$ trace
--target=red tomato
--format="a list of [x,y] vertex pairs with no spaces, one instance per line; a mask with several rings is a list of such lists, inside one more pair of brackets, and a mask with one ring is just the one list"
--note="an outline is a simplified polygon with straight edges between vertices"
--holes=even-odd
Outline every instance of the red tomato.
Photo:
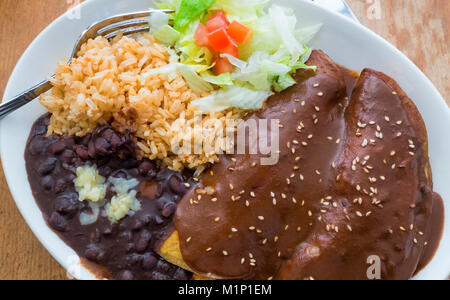
[[226,13],[222,10],[221,10],[216,13],[217,14],[212,15],[209,19],[214,18],[212,17],[217,17],[221,18],[226,22],[227,26],[231,24],[230,23],[227,18],[226,15]]
[[233,21],[229,26],[227,30],[227,32],[232,39],[239,44],[243,44],[246,43],[252,34],[252,29],[236,21]]
[[233,65],[225,58],[219,58],[215,61],[215,65],[213,68],[213,72],[215,75],[219,75],[225,73],[232,73],[233,71]]
[[208,34],[206,26],[200,23],[194,35],[195,43],[199,46],[204,47],[208,47],[210,46],[208,36],[207,37]]
[[232,42],[231,38],[229,36],[224,28],[222,28],[208,34],[208,39],[211,46],[214,50],[218,52],[219,51],[229,46]]
[[218,30],[216,29],[224,28],[226,29],[230,24],[230,23],[226,17],[224,11],[219,11],[219,12],[211,16],[208,20],[206,24],[206,26],[208,30],[208,32],[212,32]]
[[233,41],[231,41],[229,45],[221,50],[220,49],[220,53],[227,54],[231,55],[237,58],[239,58],[239,49],[237,44]]

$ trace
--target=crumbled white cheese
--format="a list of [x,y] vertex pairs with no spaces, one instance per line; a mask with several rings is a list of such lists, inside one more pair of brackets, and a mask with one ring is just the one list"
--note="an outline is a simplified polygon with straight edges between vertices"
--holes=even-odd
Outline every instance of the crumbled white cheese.
[[141,204],[136,198],[137,191],[131,189],[133,189],[140,183],[135,179],[128,180],[120,178],[110,178],[109,182],[113,184],[112,190],[117,193],[106,206],[106,212],[108,217],[112,222],[116,222],[122,219],[128,214],[133,213],[141,209]]
[[[141,209],[141,204],[136,198],[137,191],[132,190],[140,184],[136,179],[129,180],[121,178],[110,178],[106,183],[106,179],[100,175],[96,167],[87,165],[82,167],[77,168],[76,173],[77,176],[74,181],[75,186],[79,196],[79,201],[83,201],[87,200],[97,204],[105,198],[108,186],[112,185],[111,190],[117,194],[111,198],[110,203],[106,204],[105,209],[107,217],[113,222],[117,222],[123,218],[128,214],[129,215]],[[89,224],[93,221],[89,219],[89,220],[81,222]],[[96,215],[98,216],[98,211]]]
[[75,187],[79,195],[79,201],[88,200],[94,202],[98,202],[104,199],[106,194],[107,186],[105,183],[105,178],[100,175],[95,167],[89,166],[84,166],[82,167],[78,167],[76,171],[77,176],[74,181]]

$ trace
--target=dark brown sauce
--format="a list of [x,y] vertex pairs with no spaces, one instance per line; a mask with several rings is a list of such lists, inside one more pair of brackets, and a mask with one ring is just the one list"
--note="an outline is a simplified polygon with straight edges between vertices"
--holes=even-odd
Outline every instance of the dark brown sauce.
[[[427,233],[433,205],[432,179],[425,171],[429,167],[426,130],[418,111],[396,82],[385,74],[366,68],[357,81],[355,72],[338,67],[322,52],[314,50],[309,63],[318,67],[317,73],[301,71],[296,74],[297,85],[273,96],[268,100],[266,109],[250,114],[251,119],[280,119],[280,161],[274,166],[260,166],[260,155],[225,155],[200,179],[199,188],[211,187],[217,192],[213,195],[203,195],[199,199],[195,188],[190,190],[180,202],[175,221],[184,260],[196,272],[226,279],[367,279],[367,259],[374,255],[381,259],[381,279],[408,279],[412,277],[423,254],[425,242],[439,240],[440,234],[431,238],[420,233]],[[353,90],[348,105],[343,99]]]
[[428,237],[428,245],[424,249],[424,251],[418,265],[416,273],[417,274],[425,268],[433,259],[438,249],[443,235],[444,227],[445,215],[445,211],[444,202],[442,198],[438,193],[433,193],[433,205],[432,214],[429,221],[429,231],[427,235]]
[[358,80],[360,74],[357,71],[349,69],[341,65],[338,65],[340,71],[344,78],[345,83],[347,88],[347,94],[349,98],[351,98],[353,90]]

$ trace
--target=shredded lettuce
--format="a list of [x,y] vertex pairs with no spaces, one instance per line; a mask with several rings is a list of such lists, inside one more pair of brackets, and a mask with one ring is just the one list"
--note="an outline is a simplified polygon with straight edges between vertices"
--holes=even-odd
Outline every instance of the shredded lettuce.
[[181,36],[180,32],[179,32],[172,27],[168,25],[164,25],[164,26],[153,32],[154,37],[160,42],[166,45],[174,46],[173,45],[179,40]]
[[190,23],[207,11],[207,9],[217,0],[181,0],[181,2],[175,16],[174,25],[175,30],[181,30]]
[[191,67],[187,65],[183,64],[177,64],[177,69],[181,74],[184,78],[192,90],[197,93],[210,92],[214,90],[214,87],[209,83],[199,76],[195,70]]
[[213,92],[209,96],[193,101],[192,105],[198,108],[198,110],[205,113],[222,111],[231,107],[236,107],[244,109],[258,109],[262,107],[265,100],[273,94],[271,91],[257,91],[241,86],[236,85],[225,87],[217,91]]
[[217,76],[216,76],[211,73],[207,71],[201,74],[202,79],[209,83],[222,87],[225,86],[230,86],[234,84],[231,78],[231,73],[224,73]]
[[[270,5],[268,0],[160,0],[156,3],[159,8],[176,10],[176,14],[169,17],[174,19],[174,30],[167,29],[164,18],[158,18],[160,26],[154,33],[156,38],[163,43],[172,46],[178,55],[176,64],[176,68],[183,76],[194,91],[199,92],[212,92],[210,96],[196,101],[201,111],[215,111],[231,107],[240,107],[246,109],[256,109],[261,108],[266,98],[274,91],[283,91],[296,83],[292,75],[299,69],[310,69],[316,72],[316,67],[305,65],[311,54],[311,50],[307,45],[320,30],[321,24],[304,26],[297,18],[293,10],[274,4]],[[236,20],[252,28],[253,32],[251,40],[245,44],[239,46],[239,59],[225,53],[220,56],[227,58],[234,67],[233,72],[214,76],[210,71],[213,67],[216,56],[207,48],[196,45],[194,35],[200,23],[204,23],[210,15],[223,9],[230,21]],[[173,67],[167,68],[158,71],[166,71]],[[142,77],[145,82],[146,74]]]

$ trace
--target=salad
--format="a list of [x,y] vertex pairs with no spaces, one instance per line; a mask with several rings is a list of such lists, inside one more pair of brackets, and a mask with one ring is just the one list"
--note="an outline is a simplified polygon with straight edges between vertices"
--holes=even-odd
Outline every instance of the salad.
[[221,111],[231,107],[238,107],[244,109],[261,109],[264,102],[274,91],[281,92],[296,83],[292,76],[298,69],[316,69],[305,64],[312,50],[306,45],[320,30],[321,24],[300,28],[293,10],[275,4],[269,5],[269,0],[160,0],[155,2],[158,8],[175,10],[175,14],[153,13],[150,18],[150,27],[152,33],[158,41],[170,47],[171,63],[163,68],[155,69],[143,75],[143,81],[148,76],[158,73],[170,73],[176,70],[180,72],[194,91],[199,93],[208,92],[209,96],[195,100],[193,105],[203,112]]

